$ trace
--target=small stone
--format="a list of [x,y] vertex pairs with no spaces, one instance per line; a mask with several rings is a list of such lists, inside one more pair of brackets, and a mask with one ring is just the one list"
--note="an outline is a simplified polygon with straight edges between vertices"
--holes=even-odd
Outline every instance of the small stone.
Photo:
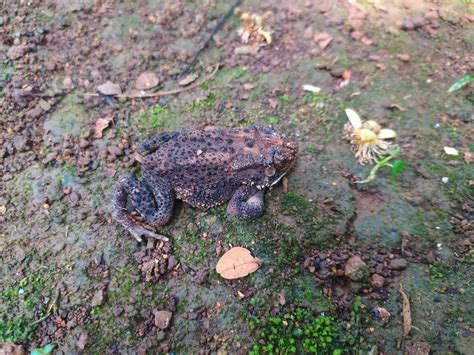
[[397,258],[390,261],[389,266],[390,269],[393,270],[402,270],[406,268],[408,264],[406,260],[401,258]]
[[121,307],[115,307],[112,311],[112,312],[116,318],[117,317],[119,316],[123,313],[124,309]]
[[358,256],[354,256],[347,260],[345,267],[345,276],[349,278],[354,281],[360,281],[367,277],[369,273],[368,267],[366,263]]
[[417,16],[411,19],[411,20],[415,29],[416,29],[420,28],[424,26],[426,22],[424,17],[422,16]]
[[94,295],[91,302],[91,307],[97,307],[103,304],[103,303],[105,299],[105,295],[103,290],[98,290]]
[[375,288],[379,288],[383,287],[385,280],[383,276],[377,274],[373,274],[370,280],[371,285]]
[[170,324],[172,316],[172,312],[165,310],[160,310],[155,313],[155,317],[154,322],[156,327],[162,330],[164,330],[168,328]]
[[165,332],[161,330],[157,332],[156,339],[159,343],[160,342],[165,339]]
[[342,77],[346,69],[344,68],[336,68],[332,70],[331,69],[330,74],[331,76],[339,78]]
[[63,81],[63,87],[66,89],[72,89],[74,86],[71,78],[69,77],[65,77]]
[[429,11],[425,14],[425,18],[429,20],[436,19],[440,18],[439,17],[438,12],[437,10],[431,10]]
[[306,28],[303,34],[303,38],[306,40],[309,40],[313,38],[313,30],[311,26]]
[[407,54],[399,54],[398,53],[397,58],[403,62],[409,62],[410,60],[410,56]]
[[175,256],[171,255],[168,259],[168,262],[167,267],[168,271],[170,271],[174,269],[174,268],[178,263],[178,262]]

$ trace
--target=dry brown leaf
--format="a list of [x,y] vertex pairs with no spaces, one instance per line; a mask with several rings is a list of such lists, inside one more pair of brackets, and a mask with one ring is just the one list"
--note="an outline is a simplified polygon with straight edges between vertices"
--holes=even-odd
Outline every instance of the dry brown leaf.
[[137,78],[135,86],[137,90],[148,90],[155,87],[159,84],[159,78],[154,73],[150,72],[146,72],[141,74]]
[[193,82],[198,78],[198,74],[197,73],[193,73],[188,75],[178,82],[178,83],[180,86],[184,86],[188,85]]
[[251,273],[255,272],[259,268],[263,261],[259,259],[252,256],[249,250],[241,247],[234,247],[225,253],[219,260],[216,266],[216,270],[223,278],[228,279],[234,279],[244,277]]
[[261,46],[259,45],[246,45],[244,46],[235,47],[234,52],[236,55],[256,55],[258,52]]
[[400,284],[400,290],[399,290],[402,297],[402,303],[403,325],[403,335],[406,336],[408,335],[411,329],[412,323],[411,314],[410,303],[408,297],[404,291],[403,288],[402,284]]
[[102,137],[103,133],[103,130],[108,127],[113,118],[109,116],[110,117],[101,118],[96,121],[94,129],[94,133],[93,137],[97,139]]
[[101,94],[106,95],[115,95],[122,94],[122,91],[119,84],[112,83],[111,81],[104,82],[106,83],[97,86],[97,89]]

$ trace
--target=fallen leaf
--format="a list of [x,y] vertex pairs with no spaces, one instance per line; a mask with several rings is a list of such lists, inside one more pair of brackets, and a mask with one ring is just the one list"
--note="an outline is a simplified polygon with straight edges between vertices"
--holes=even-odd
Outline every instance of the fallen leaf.
[[332,40],[332,38],[327,38],[329,39],[323,40],[318,42],[318,45],[322,50],[326,49]]
[[113,118],[109,116],[110,117],[102,118],[98,119],[95,124],[93,137],[97,139],[102,137],[103,131],[104,129],[108,127]]
[[469,164],[473,162],[474,160],[474,154],[469,152],[465,152],[464,154],[464,158],[465,162]]
[[113,95],[122,94],[122,91],[119,84],[112,83],[111,81],[108,81],[98,86],[97,85],[97,89],[101,94],[106,95]]
[[188,75],[178,82],[178,83],[180,86],[184,86],[188,85],[193,82],[198,78],[198,74],[197,73],[193,73]]
[[448,93],[451,93],[461,89],[462,88],[467,85],[474,81],[474,76],[469,74],[467,75],[466,75],[457,81],[448,89]]
[[303,90],[306,91],[315,93],[319,93],[321,90],[320,88],[312,85],[303,85]]
[[140,74],[137,79],[135,86],[137,90],[148,90],[155,87],[159,84],[159,79],[156,74],[155,74],[151,72],[147,72]]
[[451,155],[455,156],[459,155],[459,153],[457,149],[450,147],[445,146],[444,149],[444,150],[447,155]]
[[390,103],[387,107],[387,108],[392,109],[397,109],[402,112],[406,111],[407,110],[400,105],[396,103]]
[[405,62],[409,62],[410,60],[410,56],[407,54],[398,54],[397,57],[400,61]]
[[234,279],[244,277],[251,273],[255,272],[259,268],[263,261],[259,259],[252,256],[249,250],[241,247],[234,247],[225,253],[219,260],[216,266],[216,270],[223,278],[228,279]]
[[399,290],[402,297],[402,304],[403,326],[403,335],[406,336],[408,335],[411,329],[412,323],[411,314],[410,303],[408,298],[405,292],[404,292],[402,284],[400,284],[400,290]]

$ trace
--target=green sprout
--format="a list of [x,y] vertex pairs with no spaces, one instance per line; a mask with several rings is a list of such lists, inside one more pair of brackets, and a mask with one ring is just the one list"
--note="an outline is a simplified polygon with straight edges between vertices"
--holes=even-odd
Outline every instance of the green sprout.
[[386,157],[377,161],[375,165],[371,170],[367,178],[363,180],[355,182],[361,184],[370,182],[376,178],[377,171],[381,168],[387,167],[391,168],[391,174],[392,178],[396,178],[401,172],[403,172],[406,166],[406,162],[403,160],[396,160],[392,162],[394,163],[389,163],[389,161],[396,158],[400,153],[400,147],[397,145],[393,145],[395,146],[389,148],[387,152],[390,154]]

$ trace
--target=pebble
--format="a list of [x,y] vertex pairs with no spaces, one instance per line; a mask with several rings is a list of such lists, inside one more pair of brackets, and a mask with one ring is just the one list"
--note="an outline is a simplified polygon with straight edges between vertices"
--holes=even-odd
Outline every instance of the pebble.
[[155,313],[155,317],[154,322],[156,327],[162,330],[164,330],[168,328],[171,322],[171,320],[173,313],[169,311],[165,310],[160,310]]
[[410,56],[407,54],[399,54],[398,53],[397,58],[403,62],[409,62],[410,60]]

